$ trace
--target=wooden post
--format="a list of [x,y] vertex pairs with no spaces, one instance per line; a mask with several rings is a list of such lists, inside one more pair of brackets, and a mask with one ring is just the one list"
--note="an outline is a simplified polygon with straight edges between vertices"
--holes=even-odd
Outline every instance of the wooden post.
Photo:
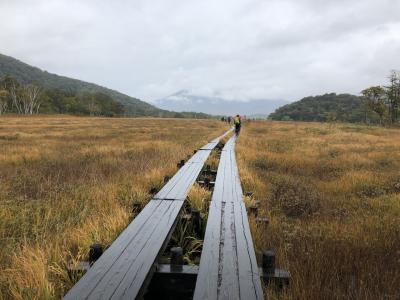
[[263,251],[262,268],[262,276],[264,280],[267,285],[273,282],[275,289],[276,287],[279,291],[284,288],[289,286],[290,277],[290,273],[284,270],[275,268],[275,253],[269,249],[269,251]]
[[257,216],[256,221],[257,226],[267,226],[269,223],[269,219],[265,217],[258,217]]
[[142,203],[138,202],[134,202],[132,205],[132,214],[136,215],[141,211],[142,207]]
[[149,194],[154,195],[158,192],[159,189],[156,187],[151,187],[149,191]]
[[194,230],[199,237],[201,234],[201,220],[200,211],[196,209],[192,208],[191,210],[191,214],[192,222]]
[[95,243],[90,246],[89,255],[89,261],[91,265],[103,254],[103,247],[102,245],[98,243]]
[[182,270],[183,268],[183,251],[181,247],[174,247],[172,248],[171,249],[171,270],[177,271],[178,270]]
[[250,191],[251,192],[247,192],[246,191],[245,196],[249,197],[253,197],[254,193]]
[[209,178],[205,178],[204,181],[204,186],[207,188],[211,187],[210,186],[210,179]]
[[164,179],[164,183],[166,183],[170,180],[170,176],[165,176]]
[[273,276],[275,273],[275,254],[273,251],[269,250],[263,252],[262,265],[263,271],[265,274]]
[[256,206],[250,206],[249,209],[249,213],[253,215],[257,218],[258,214],[258,207]]
[[180,168],[184,166],[185,162],[185,160],[181,160],[177,165],[178,168]]

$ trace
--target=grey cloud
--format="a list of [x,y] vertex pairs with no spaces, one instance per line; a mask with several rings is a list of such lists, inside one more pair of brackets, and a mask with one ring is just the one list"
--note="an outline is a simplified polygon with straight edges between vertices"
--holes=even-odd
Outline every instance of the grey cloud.
[[208,95],[217,95],[234,99],[281,99],[294,100],[307,95],[334,91],[357,93],[366,86],[384,81],[389,69],[400,68],[398,57],[400,45],[400,2],[393,0],[362,0],[355,1],[335,0],[247,0],[201,1],[155,0],[151,1],[59,0],[0,0],[0,52],[10,55],[49,71],[101,84],[146,100],[157,99],[183,89],[193,90]]

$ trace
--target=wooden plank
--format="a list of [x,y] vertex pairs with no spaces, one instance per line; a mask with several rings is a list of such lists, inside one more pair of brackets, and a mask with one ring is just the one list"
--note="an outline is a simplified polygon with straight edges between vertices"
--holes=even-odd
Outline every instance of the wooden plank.
[[208,157],[210,152],[208,152],[212,150],[213,149],[209,150],[203,151],[200,150],[195,153],[187,162],[188,163],[196,163],[194,162],[201,163],[201,162],[204,163],[206,161]]
[[217,294],[219,299],[239,299],[240,291],[238,273],[238,261],[236,239],[236,235],[234,215],[234,202],[229,201],[227,202],[222,202],[221,226],[220,235],[220,241],[218,283],[218,287]]
[[199,150],[212,150],[216,147],[220,140],[224,138],[226,136],[232,131],[233,131],[233,128],[232,128],[226,132],[222,135],[215,139],[211,141],[207,144],[200,148]]
[[[67,294],[64,299],[133,299],[137,296],[153,265],[168,236],[174,228],[174,224],[183,205],[183,201],[153,200],[144,208],[152,211],[150,212],[141,213],[137,217],[110,247]],[[143,219],[145,215],[147,217],[144,222],[135,222],[135,220]],[[126,240],[127,236],[134,238]]]
[[243,201],[235,203],[236,236],[241,236],[242,238],[237,238],[237,255],[239,259],[238,261],[238,265],[240,288],[240,299],[263,299],[263,295],[261,286],[259,270],[254,252],[254,248],[247,216],[246,208]]
[[[169,194],[173,193],[173,191],[176,187],[176,186],[185,181],[185,178],[193,172],[193,164],[187,164],[187,163],[182,167],[178,170],[178,171],[167,183],[154,197],[154,199],[164,200],[163,199],[173,200]],[[185,200],[183,199],[185,198],[181,197],[177,200]]]
[[192,170],[186,174],[186,177],[184,181],[183,180],[178,183],[168,194],[165,198],[165,199],[172,200],[185,200],[186,197],[190,189],[195,182],[201,171],[203,166],[203,163],[194,163],[190,170]]
[[126,251],[118,260],[118,262],[113,269],[109,270],[104,278],[99,284],[95,292],[87,299],[133,299],[138,295],[139,291],[163,245],[166,237],[169,233],[174,224],[178,214],[183,204],[183,201],[164,201],[162,203],[166,204],[161,218],[152,217],[151,230],[151,234],[143,233],[143,241],[138,240],[136,244],[132,244],[129,248],[130,252]]
[[65,299],[87,299],[98,283],[116,262],[120,256],[134,240],[142,229],[146,228],[147,222],[152,219],[153,215],[159,213],[158,209],[166,205],[159,201],[150,201],[142,211],[122,233],[92,267],[88,271],[74,287],[66,294]]
[[263,295],[260,278],[246,211],[235,157],[234,148],[236,137],[232,137],[226,144],[221,154],[214,190],[210,207],[198,276],[194,295],[194,299],[263,299]]
[[211,150],[215,148],[218,143],[219,142],[211,142],[207,144],[200,148],[199,150]]
[[203,150],[195,153],[188,161],[164,187],[154,196],[154,199],[179,200],[184,200],[190,188],[194,183],[200,173],[205,162],[210,154],[211,150]]
[[226,136],[231,133],[234,129],[234,127],[231,127],[231,128],[220,136],[211,141],[212,142],[217,142],[217,143]]
[[99,259],[63,298],[66,299],[133,299],[142,294],[146,285],[154,272],[154,263],[166,245],[175,227],[178,216],[191,185],[194,183],[211,151],[205,150],[196,153],[188,163],[184,165],[154,198],[145,207],[142,211],[128,226]]

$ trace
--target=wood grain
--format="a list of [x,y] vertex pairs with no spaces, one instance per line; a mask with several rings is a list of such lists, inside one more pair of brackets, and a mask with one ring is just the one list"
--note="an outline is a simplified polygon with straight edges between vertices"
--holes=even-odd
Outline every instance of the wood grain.
[[222,151],[209,213],[197,281],[194,295],[194,299],[200,300],[207,299],[264,299],[261,283],[245,206],[243,199],[243,194],[236,162],[234,147],[237,136],[233,136],[226,144]]

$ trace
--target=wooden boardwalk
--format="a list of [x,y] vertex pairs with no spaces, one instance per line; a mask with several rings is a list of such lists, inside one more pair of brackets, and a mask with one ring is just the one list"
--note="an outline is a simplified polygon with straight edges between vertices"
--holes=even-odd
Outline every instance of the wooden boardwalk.
[[222,151],[209,213],[199,271],[194,295],[194,299],[200,300],[209,299],[241,299],[245,300],[256,299],[264,299],[261,285],[260,276],[255,255],[241,186],[237,167],[234,148],[237,136],[233,136],[227,143]]
[[142,296],[154,272],[157,259],[163,252],[175,227],[178,215],[181,210],[187,194],[201,171],[204,164],[212,150],[216,147],[221,138],[225,136],[228,132],[200,148],[163,188],[154,197],[114,242],[65,296],[64,299],[134,299]]

